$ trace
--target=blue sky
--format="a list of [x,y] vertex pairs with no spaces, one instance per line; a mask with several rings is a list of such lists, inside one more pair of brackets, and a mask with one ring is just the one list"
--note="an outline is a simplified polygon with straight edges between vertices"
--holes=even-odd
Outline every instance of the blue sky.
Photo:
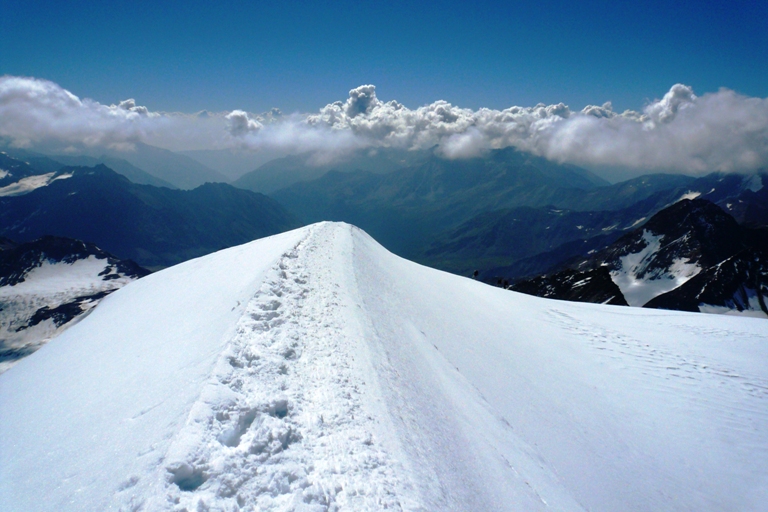
[[0,73],[50,79],[81,97],[88,97],[107,104],[131,97],[153,110],[182,111],[243,109],[258,112],[277,106],[285,112],[312,112],[332,101],[346,99],[349,89],[368,82],[376,85],[380,100],[396,99],[412,108],[440,99],[472,109],[564,102],[574,109],[611,100],[615,110],[640,109],[649,101],[662,96],[675,82],[689,84],[698,95],[726,86],[748,96],[768,97],[768,2],[642,2],[634,4],[599,1],[565,2],[336,2],[331,6],[313,2],[81,2],[0,0]]

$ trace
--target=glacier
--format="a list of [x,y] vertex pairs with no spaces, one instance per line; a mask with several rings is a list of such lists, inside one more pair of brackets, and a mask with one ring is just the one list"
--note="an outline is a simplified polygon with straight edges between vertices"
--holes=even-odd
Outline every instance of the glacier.
[[192,260],[137,280],[106,297],[87,317],[0,376],[0,500],[3,510],[145,510],[149,511],[260,510],[450,510],[683,511],[760,510],[768,500],[768,326],[765,320],[554,301],[515,293],[421,266],[393,255],[358,228],[342,223],[320,223]]

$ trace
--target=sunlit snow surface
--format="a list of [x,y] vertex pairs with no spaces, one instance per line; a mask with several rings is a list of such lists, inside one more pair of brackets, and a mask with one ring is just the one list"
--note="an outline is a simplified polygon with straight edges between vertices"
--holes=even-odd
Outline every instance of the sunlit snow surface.
[[768,324],[765,320],[561,302],[521,295],[417,265],[392,255],[359,230],[348,225],[324,223],[233,248],[150,275],[108,296],[91,315],[0,377],[0,500],[3,510],[503,510],[680,511],[763,510],[768,497]]
[[679,198],[678,201],[688,200],[692,200],[695,199],[701,195],[701,192],[696,191],[696,192],[692,191],[688,191]]
[[46,174],[29,176],[21,179],[16,182],[0,188],[0,197],[24,195],[34,190],[48,185],[53,181],[70,178],[73,174],[64,174],[54,177],[56,173],[48,173]]

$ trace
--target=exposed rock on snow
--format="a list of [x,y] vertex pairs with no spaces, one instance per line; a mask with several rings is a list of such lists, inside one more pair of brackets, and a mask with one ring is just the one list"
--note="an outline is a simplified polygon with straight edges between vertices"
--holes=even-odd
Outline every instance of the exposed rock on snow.
[[[768,293],[768,283],[765,279],[768,231],[739,226],[733,218],[711,202],[699,199],[685,199],[659,212],[644,226],[620,238],[588,258],[569,262],[567,267],[551,274],[516,283],[511,288],[517,291],[549,298],[689,311],[741,313],[765,318],[768,313],[764,298]],[[610,277],[610,284],[602,277],[607,273]]]
[[75,322],[94,307],[107,295],[149,272],[130,261],[120,260],[91,244],[71,239],[48,236],[29,243],[18,244],[6,239],[0,248],[0,373],[4,372],[22,358],[30,354]]
[[644,229],[642,240],[644,247],[637,252],[620,256],[617,268],[611,272],[611,277],[630,306],[642,306],[655,297],[679,287],[701,271],[701,267],[696,263],[682,257],[675,258],[668,267],[660,267],[654,264],[662,245],[663,235],[656,235]]

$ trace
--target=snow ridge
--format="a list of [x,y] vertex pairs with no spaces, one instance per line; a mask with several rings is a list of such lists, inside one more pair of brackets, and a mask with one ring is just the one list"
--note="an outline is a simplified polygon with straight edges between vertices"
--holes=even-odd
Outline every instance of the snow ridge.
[[764,510],[768,497],[768,344],[768,325],[762,320],[558,302],[518,294],[420,266],[389,253],[363,232],[345,224],[324,223],[212,254],[145,277],[108,296],[86,319],[0,377],[0,508],[12,510],[237,511],[447,510],[678,511]]
[[338,283],[323,282],[334,275],[327,265],[334,244],[322,240],[339,232],[323,224],[311,227],[306,237],[280,258],[238,322],[235,335],[220,358],[214,372],[191,411],[185,426],[172,442],[162,471],[156,476],[164,481],[154,503],[136,503],[127,491],[127,503],[136,508],[175,510],[364,510],[401,509],[397,494],[396,468],[386,450],[379,446],[373,415],[364,409],[361,394],[365,392],[364,370],[355,362],[354,346],[358,340],[350,339],[343,312],[348,306]]

